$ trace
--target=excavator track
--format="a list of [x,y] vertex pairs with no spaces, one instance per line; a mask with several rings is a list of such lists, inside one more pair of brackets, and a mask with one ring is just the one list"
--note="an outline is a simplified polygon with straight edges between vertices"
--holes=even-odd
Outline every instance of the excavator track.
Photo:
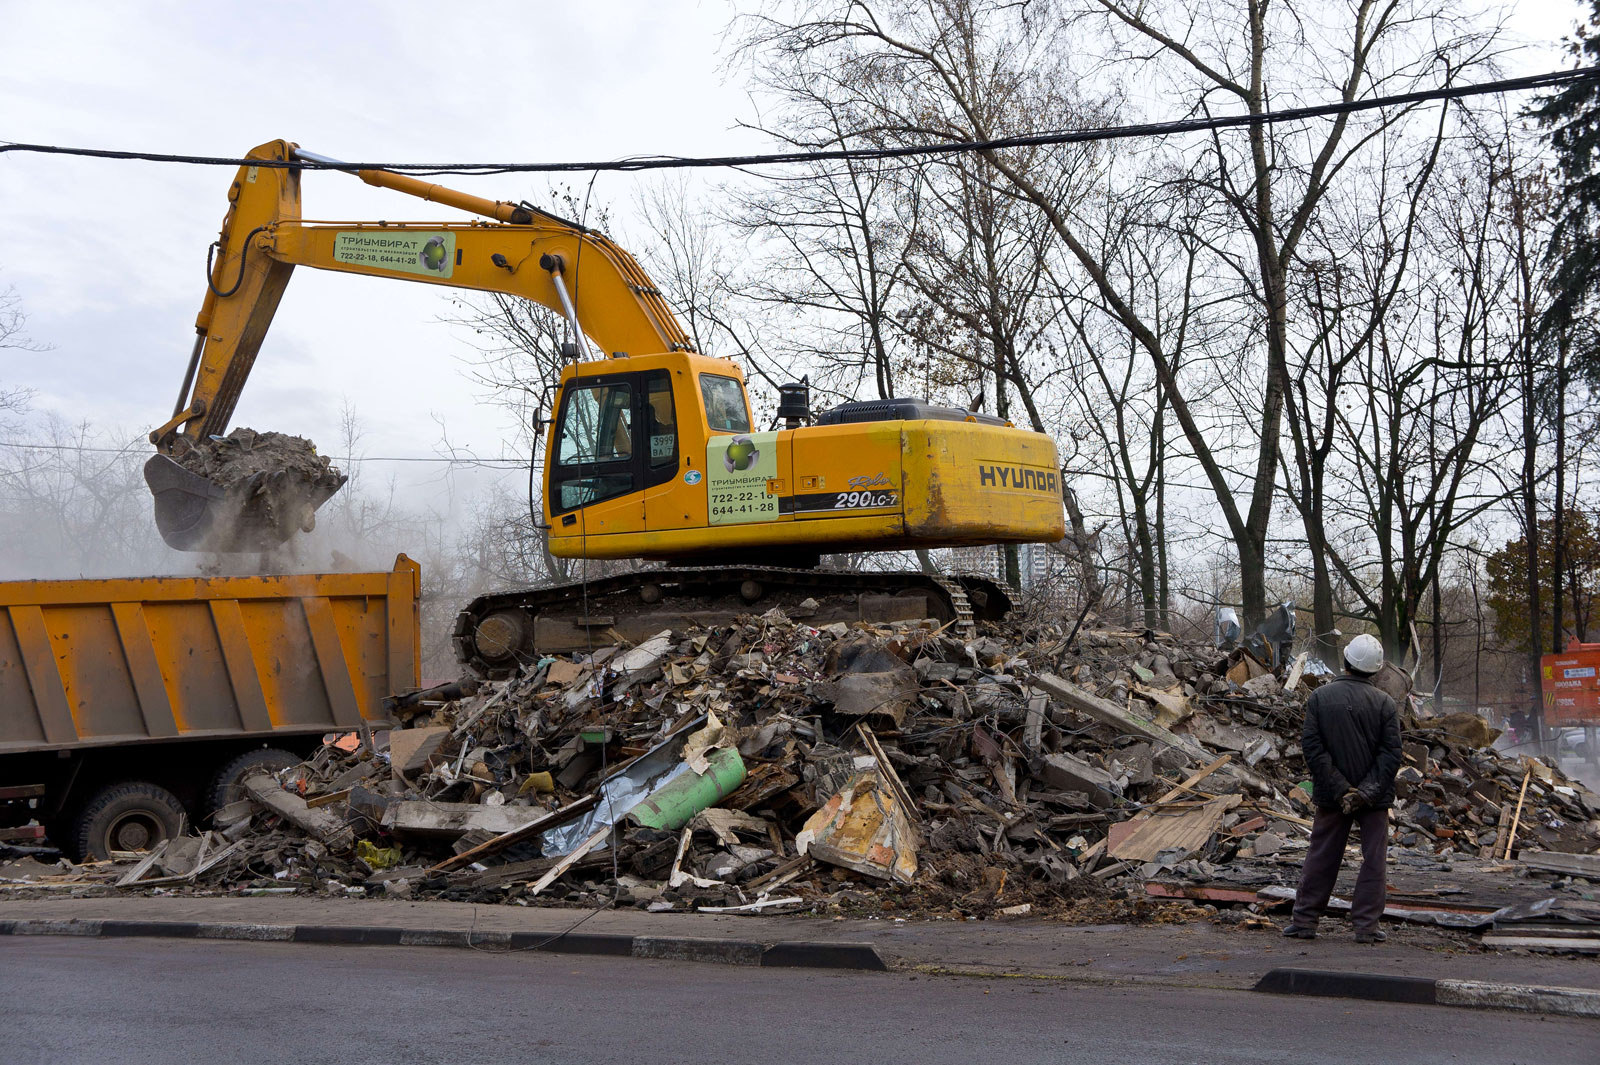
[[915,572],[880,573],[743,566],[659,569],[607,576],[583,582],[491,594],[474,599],[458,615],[452,638],[457,657],[474,675],[490,678],[503,677],[544,655],[581,651],[622,641],[638,642],[670,627],[725,624],[742,615],[761,614],[775,606],[796,619],[815,626],[840,621],[891,621],[933,617],[948,625],[950,633],[966,641],[977,636],[977,621],[1001,619],[1012,606],[1007,590],[991,579],[970,575],[931,575]]

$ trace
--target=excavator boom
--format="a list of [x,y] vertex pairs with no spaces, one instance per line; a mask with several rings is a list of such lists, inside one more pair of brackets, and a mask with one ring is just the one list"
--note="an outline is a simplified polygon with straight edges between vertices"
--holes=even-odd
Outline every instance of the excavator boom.
[[657,288],[630,254],[599,233],[527,205],[489,200],[391,172],[351,168],[366,183],[483,216],[493,222],[315,224],[301,219],[300,168],[283,165],[299,161],[334,163],[282,140],[254,148],[246,157],[269,165],[241,166],[229,191],[229,208],[208,266],[207,291],[196,323],[196,342],[171,419],[150,435],[158,453],[146,465],[146,478],[154,496],[158,527],[167,543],[180,550],[257,551],[277,545],[311,523],[311,516],[343,483],[339,475],[296,477],[293,469],[259,476],[242,483],[219,484],[181,462],[191,447],[224,435],[295,266],[517,295],[545,306],[569,320],[580,345],[586,332],[602,352],[689,351],[693,345]]

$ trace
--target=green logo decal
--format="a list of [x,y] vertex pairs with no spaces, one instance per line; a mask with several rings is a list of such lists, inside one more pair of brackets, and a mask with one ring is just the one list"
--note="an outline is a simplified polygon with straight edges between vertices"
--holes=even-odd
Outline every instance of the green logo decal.
[[733,437],[724,452],[724,466],[727,473],[749,470],[754,463],[759,461],[760,453],[748,435],[739,435]]

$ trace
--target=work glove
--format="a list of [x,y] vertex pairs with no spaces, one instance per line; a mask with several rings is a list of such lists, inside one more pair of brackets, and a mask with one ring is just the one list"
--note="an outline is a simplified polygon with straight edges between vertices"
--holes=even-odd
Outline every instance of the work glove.
[[1355,787],[1350,787],[1343,795],[1340,800],[1340,809],[1346,815],[1351,815],[1364,808],[1370,803],[1367,797]]

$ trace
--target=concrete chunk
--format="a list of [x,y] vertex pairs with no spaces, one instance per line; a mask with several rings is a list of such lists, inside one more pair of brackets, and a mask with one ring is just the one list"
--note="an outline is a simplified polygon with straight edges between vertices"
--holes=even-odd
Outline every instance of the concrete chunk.
[[1095,807],[1104,808],[1115,804],[1121,792],[1111,774],[1067,753],[1045,754],[1030,762],[1030,773],[1057,790],[1085,792]]
[[383,826],[398,834],[452,839],[472,831],[483,831],[498,835],[512,831],[527,823],[535,812],[526,807],[405,800],[390,803],[383,817]]
[[252,800],[320,840],[336,852],[343,853],[352,850],[356,841],[352,830],[339,818],[323,809],[308,807],[303,799],[284,790],[272,776],[264,771],[257,771],[246,777],[243,783],[246,792]]

